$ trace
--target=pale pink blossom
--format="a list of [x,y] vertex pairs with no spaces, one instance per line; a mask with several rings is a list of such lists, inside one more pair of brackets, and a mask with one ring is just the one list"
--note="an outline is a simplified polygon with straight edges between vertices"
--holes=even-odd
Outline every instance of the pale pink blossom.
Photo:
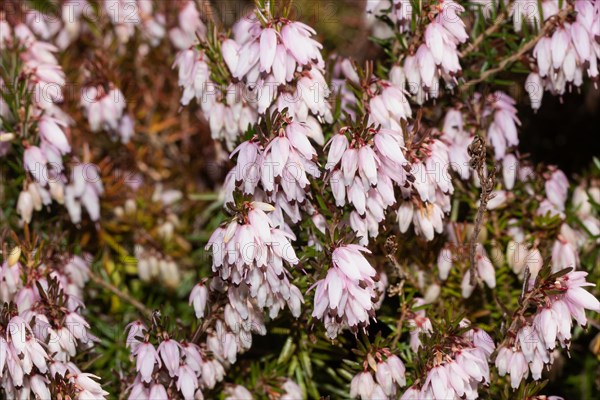
[[16,211],[20,216],[23,221],[27,224],[31,222],[34,209],[34,199],[29,191],[24,190],[20,192],[19,197],[17,201]]
[[545,184],[546,198],[559,210],[563,212],[567,198],[569,184],[566,175],[562,171],[558,169],[554,169],[550,174],[549,178],[546,180]]
[[169,30],[169,37],[171,41],[177,48],[181,50],[190,48],[197,40],[198,37],[203,38],[205,37],[207,29],[203,22],[202,22],[200,13],[196,7],[196,3],[194,1],[188,0],[178,13],[178,26]]
[[489,335],[481,330],[474,329],[469,331],[464,335],[462,344],[453,348],[453,354],[449,355],[430,369],[420,391],[420,396],[414,397],[419,399],[436,398],[458,398],[462,397],[474,399],[478,397],[477,388],[478,383],[489,384],[489,358],[495,347]]
[[315,298],[313,316],[323,320],[329,337],[334,339],[343,327],[349,327],[355,332],[360,328],[364,328],[369,325],[370,318],[374,316],[374,307],[372,298],[376,298],[375,287],[375,280],[376,272],[362,254],[364,252],[369,252],[366,248],[356,245],[347,245],[336,248],[332,255],[332,267],[328,270],[326,278],[315,283]]
[[225,400],[252,400],[253,397],[250,391],[244,387],[240,385],[236,385],[225,388]]
[[449,248],[445,247],[439,253],[437,261],[438,273],[441,280],[446,280],[452,267],[453,261],[453,257],[452,252]]
[[195,285],[190,294],[189,303],[194,308],[195,314],[197,319],[203,318],[205,313],[208,297],[209,296],[208,291],[205,285],[201,283]]
[[301,387],[297,383],[290,379],[286,379],[285,383],[282,385],[282,389],[285,391],[281,397],[281,400],[294,400],[303,398],[303,393]]
[[86,392],[87,396],[80,394],[82,400],[89,398],[97,398],[102,399],[106,397],[109,393],[103,390],[101,386],[97,381],[97,380],[101,379],[97,376],[89,373],[82,373],[80,372],[70,378],[76,383],[76,385],[80,388],[85,392]]
[[[421,335],[425,335],[429,336],[433,331],[433,327],[430,319],[426,316],[426,312],[423,308],[422,310],[415,311],[413,317],[408,320],[408,323],[411,328],[410,335],[410,346],[413,352],[417,352],[422,345],[420,338]],[[420,298],[416,298],[414,302],[414,307],[418,307],[424,305],[425,303],[424,299]]]
[[556,240],[555,240],[552,251],[552,271],[557,272],[568,267],[574,269],[579,266],[579,256],[576,247],[560,234]]
[[190,400],[194,399],[194,395],[198,386],[198,380],[196,375],[192,369],[186,364],[181,364],[178,369],[176,374],[178,378],[177,379],[177,388],[181,393],[185,400]]
[[177,373],[180,361],[180,347],[179,343],[171,339],[166,339],[162,341],[158,347],[157,352],[159,354],[163,364],[167,369],[171,377],[174,377]]
[[35,374],[30,379],[30,383],[31,389],[35,396],[40,399],[50,399],[51,397],[50,391],[48,386],[50,382],[47,378],[41,375]]
[[136,359],[136,369],[144,382],[150,382],[152,378],[152,372],[153,374],[155,363],[160,367],[161,363],[159,356],[156,350],[152,344],[148,342],[142,342],[136,347],[134,355]]
[[148,399],[166,399],[169,397],[165,388],[162,384],[155,383],[151,385],[150,390],[148,395]]

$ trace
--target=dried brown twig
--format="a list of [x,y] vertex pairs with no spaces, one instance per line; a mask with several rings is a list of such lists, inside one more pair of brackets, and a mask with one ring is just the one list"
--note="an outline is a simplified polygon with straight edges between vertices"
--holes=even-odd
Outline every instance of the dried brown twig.
[[481,184],[481,189],[480,202],[474,224],[473,232],[470,241],[470,281],[471,285],[475,285],[476,281],[476,264],[475,260],[477,240],[480,232],[483,219],[488,202],[493,197],[492,194],[496,181],[496,174],[497,170],[496,165],[492,168],[488,176],[486,169],[486,145],[484,140],[479,136],[475,136],[473,142],[469,145],[470,165],[477,173]]

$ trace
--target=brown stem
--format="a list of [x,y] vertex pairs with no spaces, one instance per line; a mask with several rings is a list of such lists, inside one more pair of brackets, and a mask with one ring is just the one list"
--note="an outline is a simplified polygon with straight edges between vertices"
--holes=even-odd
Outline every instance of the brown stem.
[[90,278],[96,283],[120,298],[130,304],[136,308],[148,318],[152,315],[152,311],[148,309],[145,305],[131,296],[105,280],[90,270],[89,273]]
[[467,56],[471,53],[476,50],[486,37],[497,31],[506,21],[508,17],[508,12],[509,8],[512,4],[512,3],[506,6],[506,10],[502,12],[498,15],[496,20],[493,25],[489,27],[470,43],[468,47],[464,51],[459,54],[461,59]]
[[402,334],[403,323],[407,313],[407,309],[406,304],[403,304],[402,307],[401,315],[399,317],[397,321],[396,328],[396,333],[393,339],[391,348],[396,350],[397,344]]
[[210,0],[201,0],[200,3],[200,13],[205,16],[206,16],[207,21],[211,23],[213,25],[218,25],[220,21],[219,20],[215,12]]
[[520,59],[525,54],[534,48],[538,41],[553,29],[558,24],[564,21],[571,11],[571,7],[570,6],[561,11],[555,16],[551,17],[537,35],[520,48],[517,52],[510,56],[501,60],[497,67],[487,70],[481,74],[479,78],[466,82],[460,87],[460,91],[465,91],[467,88],[485,81],[493,75],[502,71],[509,65]]
[[[529,308],[531,302],[534,297],[538,295],[538,290],[535,288],[529,292],[525,292],[526,288],[528,285],[529,272],[527,267],[524,285],[524,292],[523,292],[519,302],[519,306],[514,312],[512,316],[511,323],[508,328],[504,336],[506,338],[501,342],[503,343],[508,341],[509,343],[516,336],[518,331],[521,327],[521,323],[524,319],[525,313]],[[500,348],[501,344],[497,347]]]

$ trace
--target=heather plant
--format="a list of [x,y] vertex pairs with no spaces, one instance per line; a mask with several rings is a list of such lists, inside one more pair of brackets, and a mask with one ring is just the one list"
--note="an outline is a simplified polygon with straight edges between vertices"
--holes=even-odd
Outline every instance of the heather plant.
[[[340,398],[375,399],[592,399],[600,393],[600,340],[599,325],[600,162],[595,138],[579,147],[572,165],[554,165],[551,154],[530,144],[553,104],[593,110],[585,116],[560,112],[560,121],[584,120],[596,136],[600,104],[597,87],[600,52],[600,0],[377,0],[332,2],[161,0],[5,0],[0,6],[0,397],[10,399],[299,399]],[[578,141],[574,132],[544,132],[566,138],[563,145]]]

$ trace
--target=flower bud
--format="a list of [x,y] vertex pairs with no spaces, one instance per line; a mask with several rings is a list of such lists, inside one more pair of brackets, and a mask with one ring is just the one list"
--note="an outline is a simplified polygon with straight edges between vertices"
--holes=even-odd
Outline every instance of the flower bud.
[[180,275],[179,270],[176,263],[171,261],[162,260],[164,261],[159,262],[159,266],[160,274],[162,280],[168,288],[175,288],[179,285],[180,279]]
[[343,73],[346,78],[347,79],[352,82],[359,85],[360,79],[352,63],[349,59],[345,59],[341,62],[340,66]]
[[149,262],[145,259],[140,259],[138,262],[137,266],[138,274],[139,278],[143,281],[146,282],[150,281],[151,277]]
[[16,245],[16,247],[12,249],[7,260],[8,266],[11,267],[15,265],[18,261],[20,258],[22,252],[20,247]]
[[166,241],[170,241],[172,239],[174,231],[174,227],[172,223],[170,222],[165,222],[165,223],[161,225],[158,229],[158,234],[162,239]]
[[127,216],[134,216],[137,210],[137,206],[135,200],[131,199],[127,199],[125,203],[125,212]]
[[452,266],[452,254],[451,249],[445,248],[440,251],[438,256],[437,263],[439,276],[441,280],[445,280],[448,278],[449,272]]
[[413,217],[414,211],[412,203],[408,202],[404,202],[400,207],[397,214],[399,227],[399,228],[402,233],[406,233],[412,221]]
[[515,274],[522,275],[525,266],[526,256],[529,251],[525,245],[516,242],[512,240],[508,244],[506,250],[506,256],[507,262]]
[[526,264],[529,269],[530,275],[530,279],[535,279],[537,276],[543,265],[543,258],[539,250],[535,248],[528,253],[526,260]]
[[197,318],[199,319],[204,317],[206,307],[208,298],[208,290],[203,283],[198,284],[192,289],[189,300],[190,305],[193,305],[195,312]]
[[0,134],[0,143],[12,141],[15,137],[14,133],[7,133],[3,132],[1,133]]
[[23,190],[20,194],[18,199],[17,206],[17,212],[25,223],[30,223],[32,216],[34,207],[34,203],[31,194],[27,191]]
[[63,204],[64,204],[65,199],[64,190],[64,186],[62,182],[52,180],[52,181],[49,182],[50,194],[53,199],[58,203],[62,205]]
[[31,196],[33,203],[34,209],[37,211],[41,211],[43,203],[42,202],[42,198],[40,192],[39,192],[37,184],[33,183],[28,185],[28,191]]

